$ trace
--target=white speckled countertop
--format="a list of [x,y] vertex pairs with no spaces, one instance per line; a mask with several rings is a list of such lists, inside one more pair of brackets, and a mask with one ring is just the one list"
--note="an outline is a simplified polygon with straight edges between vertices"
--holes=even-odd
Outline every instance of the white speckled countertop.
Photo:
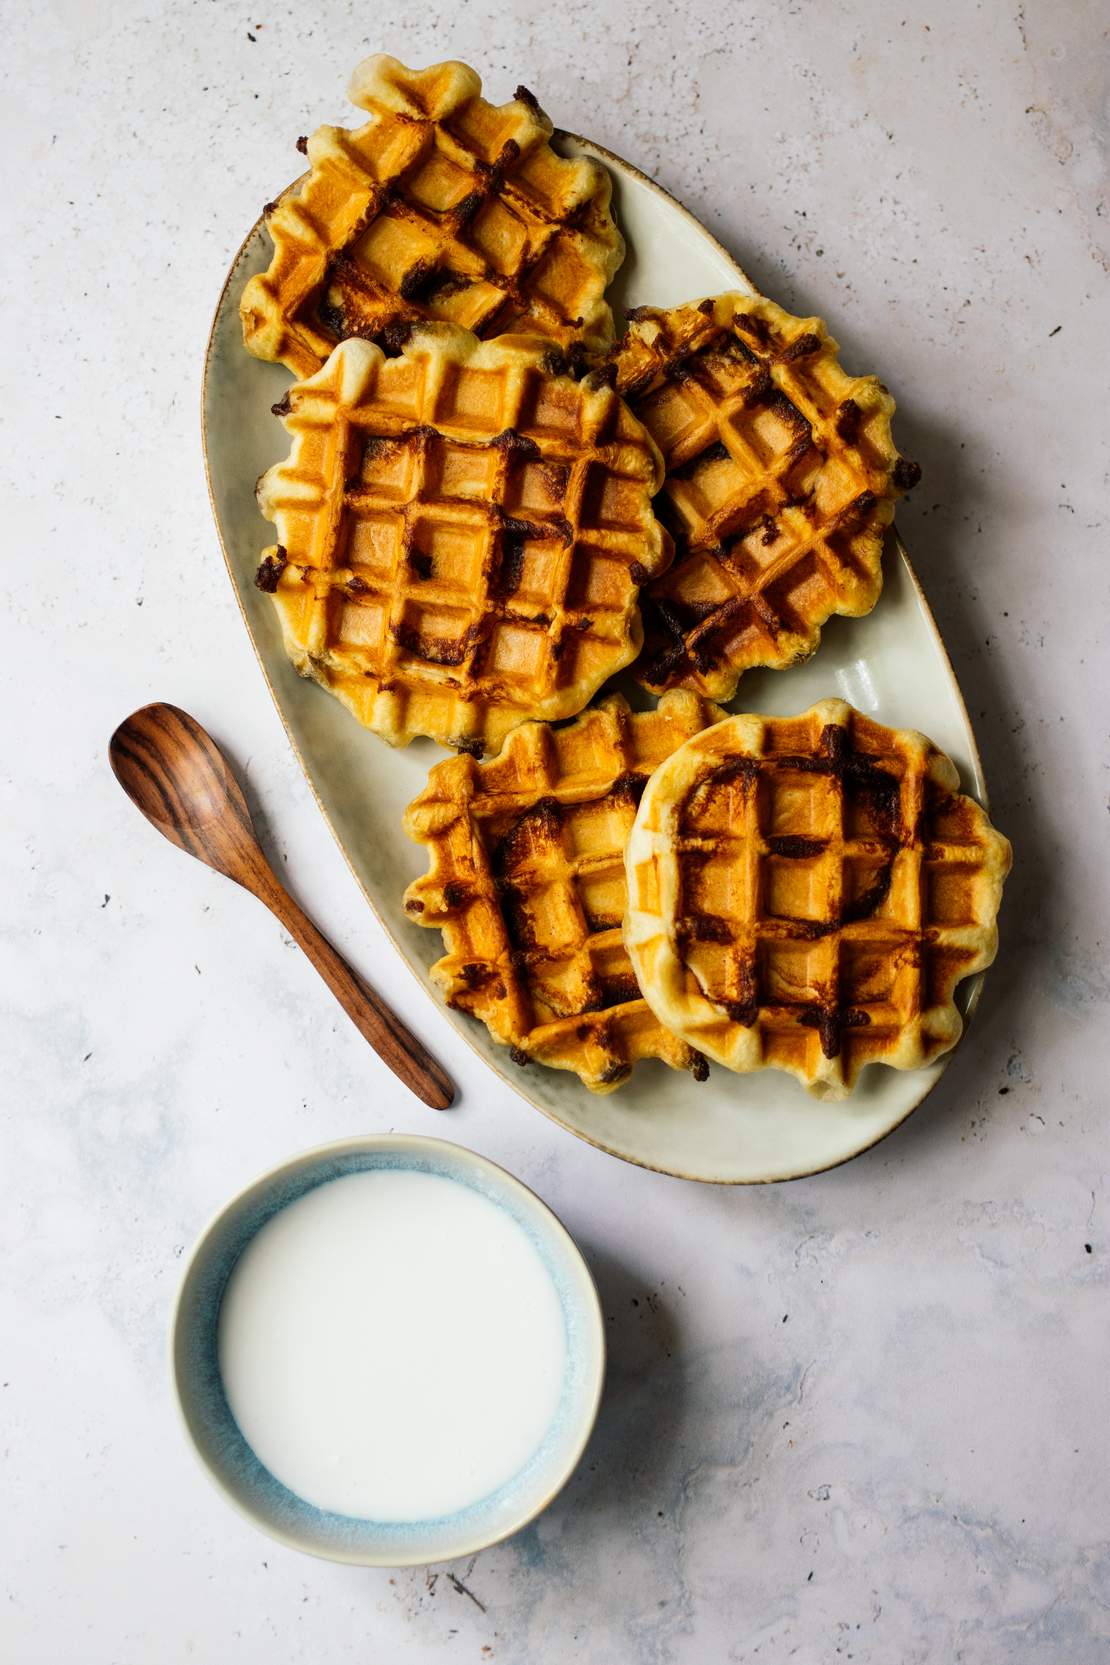
[[[1110,1657],[1110,1514],[1107,1507],[1110,1219],[1105,1179],[1110,987],[1107,972],[1106,342],[1110,335],[1105,16],[1093,0],[905,7],[864,0],[505,5],[283,4],[254,11],[201,0],[50,0],[7,12],[4,432],[7,531],[4,999],[0,1254],[0,1657],[20,1665],[496,1660],[504,1665],[701,1665],[725,1660],[882,1665],[1094,1665]],[[299,166],[292,142],[321,120],[348,120],[343,87],[359,56],[384,47],[417,64],[456,54],[476,63],[497,99],[524,80],[560,122],[628,155],[686,201],[773,296],[828,318],[853,368],[879,370],[899,398],[901,443],[926,474],[900,521],[946,635],[978,730],[998,821],[1017,847],[997,964],[972,1035],[927,1106],[874,1152],[828,1176],[759,1191],[701,1189],[614,1163],[537,1116],[486,1073],[391,956],[299,776],[230,597],[202,483],[197,414],[202,343],[230,255],[261,205]],[[256,1536],[206,1484],[174,1425],[163,1362],[167,1312],[184,1247],[231,1189],[293,1149],[367,1128],[430,1129],[255,901],[160,842],[123,799],[105,764],[114,722],[152,697],[186,705],[230,747],[304,902],[438,1050],[465,1087],[461,1109],[435,1128],[508,1164],[555,1206],[590,1253],[607,1307],[612,1369],[599,1429],[583,1469],[553,1509],[519,1538],[439,1574],[362,1571],[303,1560]]]

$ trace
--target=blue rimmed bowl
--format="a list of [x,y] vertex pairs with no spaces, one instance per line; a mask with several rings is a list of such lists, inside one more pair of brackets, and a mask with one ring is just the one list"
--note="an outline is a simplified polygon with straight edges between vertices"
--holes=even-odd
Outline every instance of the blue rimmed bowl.
[[[496,1164],[458,1145],[432,1138],[390,1134],[355,1138],[307,1150],[253,1181],[216,1215],[197,1242],[184,1272],[171,1326],[171,1371],[177,1402],[187,1435],[208,1474],[228,1501],[265,1533],[288,1546],[336,1561],[393,1567],[443,1561],[473,1553],[516,1532],[536,1517],[558,1494],[580,1461],[597,1416],[605,1369],[604,1327],[597,1292],[584,1258],[559,1220],[532,1191]],[[352,1173],[385,1169],[431,1174],[464,1184],[503,1209],[527,1234],[538,1251],[558,1296],[566,1329],[566,1367],[557,1411],[542,1444],[519,1472],[486,1498],[450,1516],[407,1522],[369,1520],[323,1511],[291,1492],[262,1465],[242,1435],[228,1405],[218,1368],[217,1331],[220,1306],[231,1270],[248,1242],[274,1214],[321,1184]]]

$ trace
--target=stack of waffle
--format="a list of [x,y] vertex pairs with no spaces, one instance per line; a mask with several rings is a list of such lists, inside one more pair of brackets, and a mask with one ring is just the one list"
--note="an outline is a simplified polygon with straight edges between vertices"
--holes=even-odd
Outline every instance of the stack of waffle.
[[[595,1092],[616,1088],[643,1058],[706,1075],[709,1058],[739,1073],[773,1065],[827,1097],[847,1094],[868,1061],[908,1068],[933,1061],[959,1038],[955,983],[989,963],[1009,849],[930,742],[827,700],[795,719],[726,715],[748,668],[782,669],[814,653],[831,614],[865,615],[879,599],[883,540],[898,498],[918,476],[892,442],[893,400],[875,376],[849,377],[821,320],[795,318],[756,294],[728,293],[671,309],[637,308],[617,342],[606,292],[624,254],[603,166],[555,150],[552,124],[525,88],[502,107],[484,101],[478,76],[458,62],[415,71],[378,56],[356,70],[350,96],[369,118],[355,131],[324,127],[302,144],[310,171],[266,210],[273,259],[245,288],[240,306],[247,349],[300,378],[275,408],[291,437],[290,453],[258,482],[259,505],[277,531],[258,568],[292,661],[392,745],[427,736],[461,754],[434,766],[404,825],[430,861],[404,897],[409,920],[442,931],[447,952],[432,970],[449,1003],[481,1020],[514,1057],[573,1071]],[[634,713],[620,694],[588,703],[625,666],[660,703]]]

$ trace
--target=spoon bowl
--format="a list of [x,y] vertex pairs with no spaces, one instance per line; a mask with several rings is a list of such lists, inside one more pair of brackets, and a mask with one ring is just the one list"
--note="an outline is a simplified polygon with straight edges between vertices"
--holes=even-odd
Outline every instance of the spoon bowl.
[[[111,767],[126,792],[155,826],[176,830],[183,816],[191,826],[202,827],[223,814],[229,801],[247,818],[244,795],[217,746],[200,724],[189,714],[167,703],[146,705],[121,723],[111,738],[109,750]],[[168,773],[163,762],[168,754],[174,758],[173,774]]]

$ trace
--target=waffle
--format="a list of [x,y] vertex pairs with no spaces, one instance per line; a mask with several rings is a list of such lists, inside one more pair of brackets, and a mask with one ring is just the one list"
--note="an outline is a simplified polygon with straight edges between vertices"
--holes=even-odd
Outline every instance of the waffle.
[[575,1072],[594,1092],[609,1092],[626,1079],[638,1058],[656,1058],[705,1078],[706,1060],[662,1026],[640,994],[621,937],[626,897],[623,852],[645,779],[674,749],[722,713],[684,690],[664,696],[656,711],[633,714],[622,696],[611,696],[562,729],[532,722],[516,729],[497,758],[480,764],[462,755],[433,767],[426,788],[405,813],[405,831],[429,850],[430,871],[407,888],[404,905],[410,920],[442,931],[447,952],[431,969],[449,1004],[480,1019],[520,1064],[532,1059]]
[[637,586],[669,559],[670,543],[650,510],[662,469],[654,444],[611,388],[547,371],[544,343],[516,338],[481,343],[470,332],[435,324],[417,326],[402,356],[387,360],[376,345],[355,339],[340,344],[319,374],[291,389],[279,408],[293,440],[291,455],[259,480],[257,500],[280,540],[264,554],[256,581],[275,596],[287,651],[299,670],[327,687],[367,726],[395,745],[422,734],[481,755],[525,718],[563,718],[580,712],[603,681],[634,658],[641,644]]
[[612,317],[603,295],[623,257],[623,242],[610,213],[611,182],[605,170],[591,159],[562,159],[551,149],[552,124],[523,87],[512,102],[496,108],[481,98],[481,79],[465,65],[451,61],[417,72],[384,55],[367,58],[354,73],[348,95],[371,119],[357,131],[325,126],[303,142],[311,168],[306,178],[265,211],[274,251],[268,271],[249,280],[240,302],[245,344],[256,357],[284,363],[302,379],[318,371],[337,341],[353,334],[389,344],[400,327],[429,317],[467,327],[484,337],[513,333],[540,334],[575,357],[606,351],[613,338]]
[[730,294],[668,311],[641,308],[630,314],[629,333],[614,355],[618,386],[660,446],[668,471],[658,511],[676,538],[676,562],[644,595],[645,648],[637,674],[653,690],[682,685],[717,700],[731,699],[742,671],[757,666],[781,668],[808,656],[818,645],[821,626],[831,614],[864,615],[880,594],[883,537],[898,495],[916,482],[920,470],[897,454],[891,435],[892,398],[874,377],[851,378],[840,368],[835,343],[820,320],[795,318],[762,297]]
[[840,701],[826,699],[796,718],[732,717],[688,742],[657,769],[643,795],[627,852],[629,899],[626,939],[636,977],[658,1019],[704,1054],[741,1073],[767,1067],[789,1071],[820,1097],[845,1098],[865,1064],[878,1061],[903,1070],[927,1064],[956,1044],[963,1025],[952,996],[959,980],[990,965],[997,947],[996,917],[1011,850],[974,800],[959,794],[956,768],[922,734],[884,728]]

